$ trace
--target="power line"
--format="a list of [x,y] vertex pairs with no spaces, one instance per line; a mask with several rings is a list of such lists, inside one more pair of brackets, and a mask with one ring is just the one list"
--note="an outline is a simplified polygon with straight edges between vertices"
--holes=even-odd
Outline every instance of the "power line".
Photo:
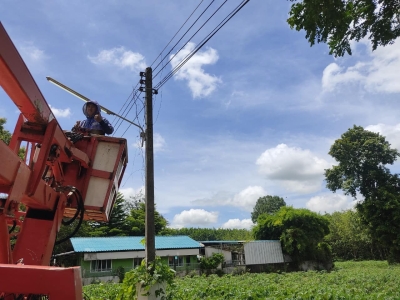
[[[200,30],[204,27],[213,16],[217,13],[228,0],[225,0],[217,9],[202,25],[188,40],[174,55],[172,55],[167,63],[167,64],[171,62],[177,55],[187,44]],[[154,76],[154,78],[164,69],[166,65]]]
[[[134,105],[136,105],[136,115],[133,119],[133,121],[137,120],[138,122],[138,116],[143,109],[143,107],[138,113],[137,106],[137,101],[139,98],[140,91],[136,89],[131,93],[132,97],[130,97],[131,99],[129,103],[126,107],[123,113],[125,114],[125,118],[131,110]],[[122,121],[118,122],[118,121],[117,122],[115,126],[116,127],[115,130],[114,134],[119,129],[122,124]],[[117,125],[118,123],[119,123],[118,128]],[[128,129],[130,126],[129,124]]]
[[[182,59],[180,63],[173,68],[154,88],[158,90],[190,60],[217,32],[235,15],[251,0],[245,0],[240,4],[217,25],[186,57]],[[139,100],[138,90],[136,90],[138,83],[120,110],[120,113],[126,105],[123,113],[126,117],[133,107],[136,106],[136,115],[134,119],[139,122],[139,116],[144,109],[144,103],[142,103],[140,111],[138,109],[137,100]],[[225,0],[203,24],[177,52],[170,59],[167,64],[171,62],[176,56],[187,44],[209,21],[222,7],[228,0]],[[157,68],[165,59],[188,32],[196,23],[199,19],[208,9],[214,1],[213,0],[206,8],[179,40],[155,68]],[[162,51],[164,51],[171,42],[199,7],[203,1],[197,6],[178,31]],[[118,120],[115,126],[116,128],[115,132],[119,129],[122,122],[118,125]],[[166,66],[165,64],[153,78],[157,76]],[[121,136],[123,136],[131,126],[129,125]],[[125,104],[127,103],[129,98],[131,99],[127,105]],[[153,64],[161,54],[154,60]]]
[[[127,108],[130,106],[132,102],[136,101],[135,96],[136,98],[136,93],[138,92],[137,88],[140,82],[138,82],[135,87],[136,88],[133,88],[131,93],[127,99],[122,107],[121,106],[120,112],[121,112],[125,105],[127,105],[126,106],[121,115],[125,114],[124,117],[126,117],[129,112],[131,108]],[[120,119],[118,119],[115,124],[114,127],[116,127],[118,123],[119,123],[117,130],[122,123],[122,120]],[[128,100],[130,100],[128,104],[127,104]],[[128,109],[128,111],[128,112],[125,111]]]
[[[156,71],[158,67],[173,50],[175,47],[184,37],[197,22],[201,17],[208,9],[212,4],[215,0],[213,0],[203,11],[199,16],[187,30],[182,36],[175,44],[167,54],[161,60],[153,70],[154,71]],[[165,64],[162,69],[155,75],[152,77],[154,78],[160,73],[165,66]],[[184,44],[184,45],[178,52],[183,48],[194,35]],[[205,25],[203,23],[203,25],[201,28]],[[225,2],[228,0],[225,0],[224,4]],[[206,23],[208,21],[207,19]],[[197,30],[196,34],[198,32]],[[168,61],[167,64],[169,63]]]
[[[126,99],[124,104],[122,106],[118,113],[119,114],[121,115],[121,112],[123,108],[126,104],[133,94],[138,84],[137,84],[135,88],[133,89],[132,90],[130,94],[127,99]],[[118,120],[120,120],[120,118],[118,118],[116,115],[111,123],[113,124],[114,128],[118,122]],[[117,119],[117,121],[114,126],[115,119],[116,121]]]
[[158,90],[159,89],[174,75],[182,68],[184,64],[204,46],[222,27],[234,16],[251,0],[245,0],[240,4],[226,17],[206,36],[200,44],[199,46],[198,46],[187,55],[179,64],[162,79],[159,83],[154,86],[154,88]]
[[[163,49],[157,57],[152,63],[150,66],[151,68],[155,62],[162,54],[162,53],[168,46],[180,31],[187,22],[195,12],[202,3],[205,0],[201,0],[201,1],[186,20],[175,34]],[[153,70],[156,68],[157,68],[158,65],[157,65]],[[176,47],[176,44],[175,45]]]

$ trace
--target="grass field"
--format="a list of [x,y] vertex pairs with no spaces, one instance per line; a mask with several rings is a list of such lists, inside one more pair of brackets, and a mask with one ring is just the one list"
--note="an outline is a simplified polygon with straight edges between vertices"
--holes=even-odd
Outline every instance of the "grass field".
[[[245,299],[249,300],[258,299],[337,299],[345,300],[366,299],[400,299],[400,266],[389,266],[385,261],[366,261],[362,262],[336,262],[334,270],[330,272],[321,272],[311,271],[305,272],[257,274],[227,275],[220,277],[214,275],[207,277],[196,276],[192,277],[179,278],[175,279],[175,286],[168,289],[168,299],[180,299],[184,300],[199,299]],[[106,284],[102,285],[92,285],[84,287],[85,294],[92,300],[107,299],[118,299],[119,284]]]

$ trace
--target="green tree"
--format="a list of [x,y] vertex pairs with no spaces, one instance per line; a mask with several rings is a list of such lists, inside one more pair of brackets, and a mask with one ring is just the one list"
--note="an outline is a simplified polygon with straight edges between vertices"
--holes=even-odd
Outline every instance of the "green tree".
[[256,240],[281,240],[283,251],[291,256],[293,260],[298,262],[315,259],[328,261],[331,257],[331,253],[329,248],[323,240],[325,236],[329,233],[329,223],[328,219],[307,209],[297,209],[285,206],[280,208],[280,210],[274,214],[263,214],[259,216],[258,223],[253,229],[254,236]]
[[394,43],[395,39],[400,36],[400,2],[397,0],[304,0],[300,1],[294,0],[289,1],[298,3],[292,4],[289,14],[290,16],[287,21],[292,29],[301,30],[305,30],[307,39],[312,47],[316,43],[327,43],[330,49],[330,54],[337,56],[343,56],[346,52],[351,55],[350,41],[354,40],[358,42],[366,36],[370,39],[374,50],[379,46],[384,46]]
[[[6,118],[0,118],[0,140],[4,141],[8,146],[11,140],[12,136],[12,135],[9,131],[4,128],[4,124],[6,123]],[[26,148],[25,147],[21,147],[18,152],[18,156],[23,160],[25,156],[26,150]]]
[[126,206],[123,194],[119,193],[118,194],[111,213],[109,222],[89,222],[89,226],[91,226],[92,230],[91,236],[125,236],[129,235],[129,225],[127,219],[128,214],[126,210]]
[[4,141],[7,145],[8,145],[11,139],[11,134],[8,130],[4,129],[4,124],[6,123],[6,119],[4,118],[0,118],[0,140]]
[[369,229],[361,219],[360,214],[355,210],[347,210],[325,215],[329,220],[329,225],[330,233],[325,238],[326,242],[331,246],[333,257],[337,260],[381,260],[387,258],[387,248],[382,245],[375,240],[372,237]]
[[357,203],[356,208],[360,214],[362,220],[369,228],[374,238],[390,249],[389,262],[400,262],[400,180],[398,174],[392,174],[386,165],[393,164],[399,155],[399,153],[396,149],[392,149],[384,137],[379,134],[365,130],[361,127],[355,126],[345,133],[332,145],[329,153],[338,163],[338,165],[326,170],[325,175],[328,188],[334,192],[341,189],[346,194],[356,198],[358,193],[365,198]]
[[[128,217],[126,218],[129,234],[131,236],[145,236],[145,202],[143,194],[138,194],[130,199],[126,207],[128,207],[130,211]],[[154,212],[155,234],[161,234],[166,228],[168,224],[167,220],[156,210]]]
[[261,197],[257,200],[256,204],[253,209],[253,211],[251,214],[251,218],[254,224],[255,222],[256,224],[258,216],[264,213],[271,214],[273,214],[279,210],[282,206],[286,206],[284,199],[278,196],[274,196],[266,195],[268,196]]

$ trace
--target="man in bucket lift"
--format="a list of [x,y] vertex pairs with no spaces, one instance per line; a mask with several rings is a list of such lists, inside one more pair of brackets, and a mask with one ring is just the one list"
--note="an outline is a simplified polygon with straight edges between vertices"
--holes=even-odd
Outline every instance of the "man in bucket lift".
[[100,108],[99,104],[95,101],[92,100],[85,103],[82,108],[83,112],[87,119],[82,121],[77,121],[75,125],[71,131],[78,132],[82,131],[100,135],[111,134],[113,133],[114,129],[110,123],[107,119],[102,117],[100,112]]

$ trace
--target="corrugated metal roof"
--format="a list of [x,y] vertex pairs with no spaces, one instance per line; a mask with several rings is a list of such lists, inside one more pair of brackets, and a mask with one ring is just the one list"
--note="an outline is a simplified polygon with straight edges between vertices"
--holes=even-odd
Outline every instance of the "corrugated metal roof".
[[244,244],[244,249],[246,261],[246,265],[268,264],[275,263],[283,263],[284,259],[282,251],[281,244],[279,240],[257,240],[259,241],[254,241]]
[[[126,251],[135,251],[145,250],[145,248],[141,242],[144,238],[143,236],[140,237],[136,236],[132,237],[127,237],[78,237],[70,239],[75,252],[81,252],[85,253],[90,252],[103,252]],[[155,236],[155,246],[156,250],[169,249],[184,249],[199,248],[203,247],[200,243],[187,236]]]

